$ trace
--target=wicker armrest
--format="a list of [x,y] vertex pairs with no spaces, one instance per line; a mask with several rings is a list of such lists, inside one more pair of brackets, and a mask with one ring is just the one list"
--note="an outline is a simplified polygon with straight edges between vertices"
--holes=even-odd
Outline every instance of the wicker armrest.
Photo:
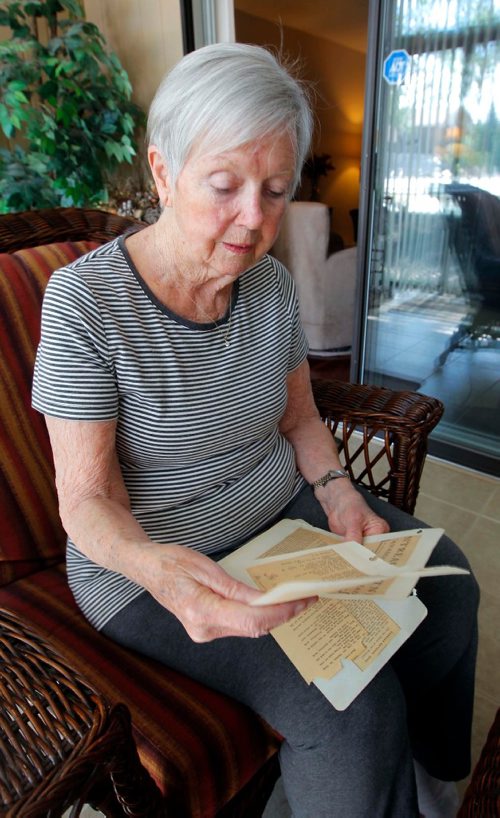
[[407,512],[413,513],[418,493],[421,474],[427,450],[427,438],[442,416],[444,408],[441,402],[435,398],[408,391],[397,392],[376,386],[353,384],[341,381],[314,379],[312,383],[315,400],[321,416],[335,437],[346,469],[354,481]]

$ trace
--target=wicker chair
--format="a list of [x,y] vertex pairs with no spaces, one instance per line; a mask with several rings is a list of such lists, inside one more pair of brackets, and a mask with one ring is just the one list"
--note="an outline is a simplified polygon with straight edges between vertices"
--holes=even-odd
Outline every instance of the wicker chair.
[[[0,609],[0,732],[2,736],[0,778],[0,813],[12,818],[42,818],[48,815],[60,815],[63,810],[74,805],[75,811],[85,804],[90,793],[94,803],[109,814],[116,809],[138,815],[159,815],[162,807],[161,793],[140,763],[132,736],[129,710],[122,704],[109,707],[97,691],[56,652],[42,635],[11,612]],[[110,803],[109,783],[113,784],[114,798]],[[106,799],[107,803],[101,803],[99,793]]]
[[[142,763],[162,793],[162,807],[155,806],[156,788],[145,786],[146,803],[139,808],[121,791],[122,804],[132,816],[162,814],[178,818],[256,818],[261,815],[279,771],[276,755],[281,739],[245,707],[171,670],[117,646],[91,628],[76,607],[66,581],[64,562],[65,535],[59,521],[50,446],[43,418],[30,407],[32,365],[39,336],[40,309],[44,288],[52,271],[99,244],[140,225],[132,220],[95,210],[62,209],[0,216],[0,377],[0,491],[3,532],[0,542],[0,607],[31,623],[61,659],[106,706],[110,715],[119,704],[119,713],[131,712],[133,737]],[[439,401],[421,395],[333,381],[313,381],[316,401],[325,423],[338,438],[343,460],[353,480],[407,511],[414,511],[428,435],[444,411]],[[111,792],[112,777],[99,774],[99,792],[89,788],[89,767],[80,765],[77,784],[92,804],[113,804],[106,814],[116,815],[116,798],[103,794],[105,782]],[[41,800],[45,783],[50,789],[53,773],[35,784]],[[17,700],[18,709],[30,709],[29,697]],[[29,735],[37,752],[42,752],[39,735]],[[0,724],[0,761],[6,745]],[[125,729],[123,741],[116,744],[128,753]],[[67,798],[52,806],[55,816]]]

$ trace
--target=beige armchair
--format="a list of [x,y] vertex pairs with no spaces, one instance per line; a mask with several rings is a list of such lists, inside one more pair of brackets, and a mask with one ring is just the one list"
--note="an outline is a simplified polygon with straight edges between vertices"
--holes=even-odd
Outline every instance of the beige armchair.
[[291,202],[285,215],[279,235],[271,252],[289,269],[296,283],[303,325],[308,339],[311,356],[324,356],[349,353],[352,345],[356,280],[356,247],[345,249],[328,256],[330,232],[330,217],[327,205],[317,202]]

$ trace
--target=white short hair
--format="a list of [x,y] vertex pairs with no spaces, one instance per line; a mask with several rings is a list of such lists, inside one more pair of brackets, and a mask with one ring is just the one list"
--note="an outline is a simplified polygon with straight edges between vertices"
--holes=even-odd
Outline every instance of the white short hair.
[[173,185],[194,146],[222,152],[235,149],[246,143],[273,134],[289,133],[296,157],[296,169],[294,189],[298,184],[303,163],[308,153],[312,135],[313,121],[307,90],[269,51],[259,46],[236,43],[223,43],[204,47],[188,54],[164,77],[151,104],[148,121],[148,141],[159,149],[166,162]]

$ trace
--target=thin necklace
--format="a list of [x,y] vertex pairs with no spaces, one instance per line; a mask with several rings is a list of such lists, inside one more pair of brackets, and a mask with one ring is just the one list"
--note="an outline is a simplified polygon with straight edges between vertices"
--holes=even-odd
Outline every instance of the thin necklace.
[[221,327],[217,320],[212,319],[199,305],[196,301],[186,289],[180,286],[180,288],[202,314],[207,321],[207,323],[213,324],[222,340],[225,348],[231,347],[229,338],[231,329],[232,314],[233,296],[232,288],[229,297],[229,317],[225,330]]
[[229,316],[226,328],[224,334],[220,325],[216,322],[214,322],[219,334],[222,338],[223,344],[225,348],[230,347],[229,335],[230,335],[232,315],[232,289],[229,296]]
[[[223,343],[225,348],[228,348],[230,345],[229,337],[231,328],[232,312],[232,290],[229,297],[229,317],[227,326],[226,331],[223,337]],[[218,331],[220,331],[221,327],[217,324]]]

